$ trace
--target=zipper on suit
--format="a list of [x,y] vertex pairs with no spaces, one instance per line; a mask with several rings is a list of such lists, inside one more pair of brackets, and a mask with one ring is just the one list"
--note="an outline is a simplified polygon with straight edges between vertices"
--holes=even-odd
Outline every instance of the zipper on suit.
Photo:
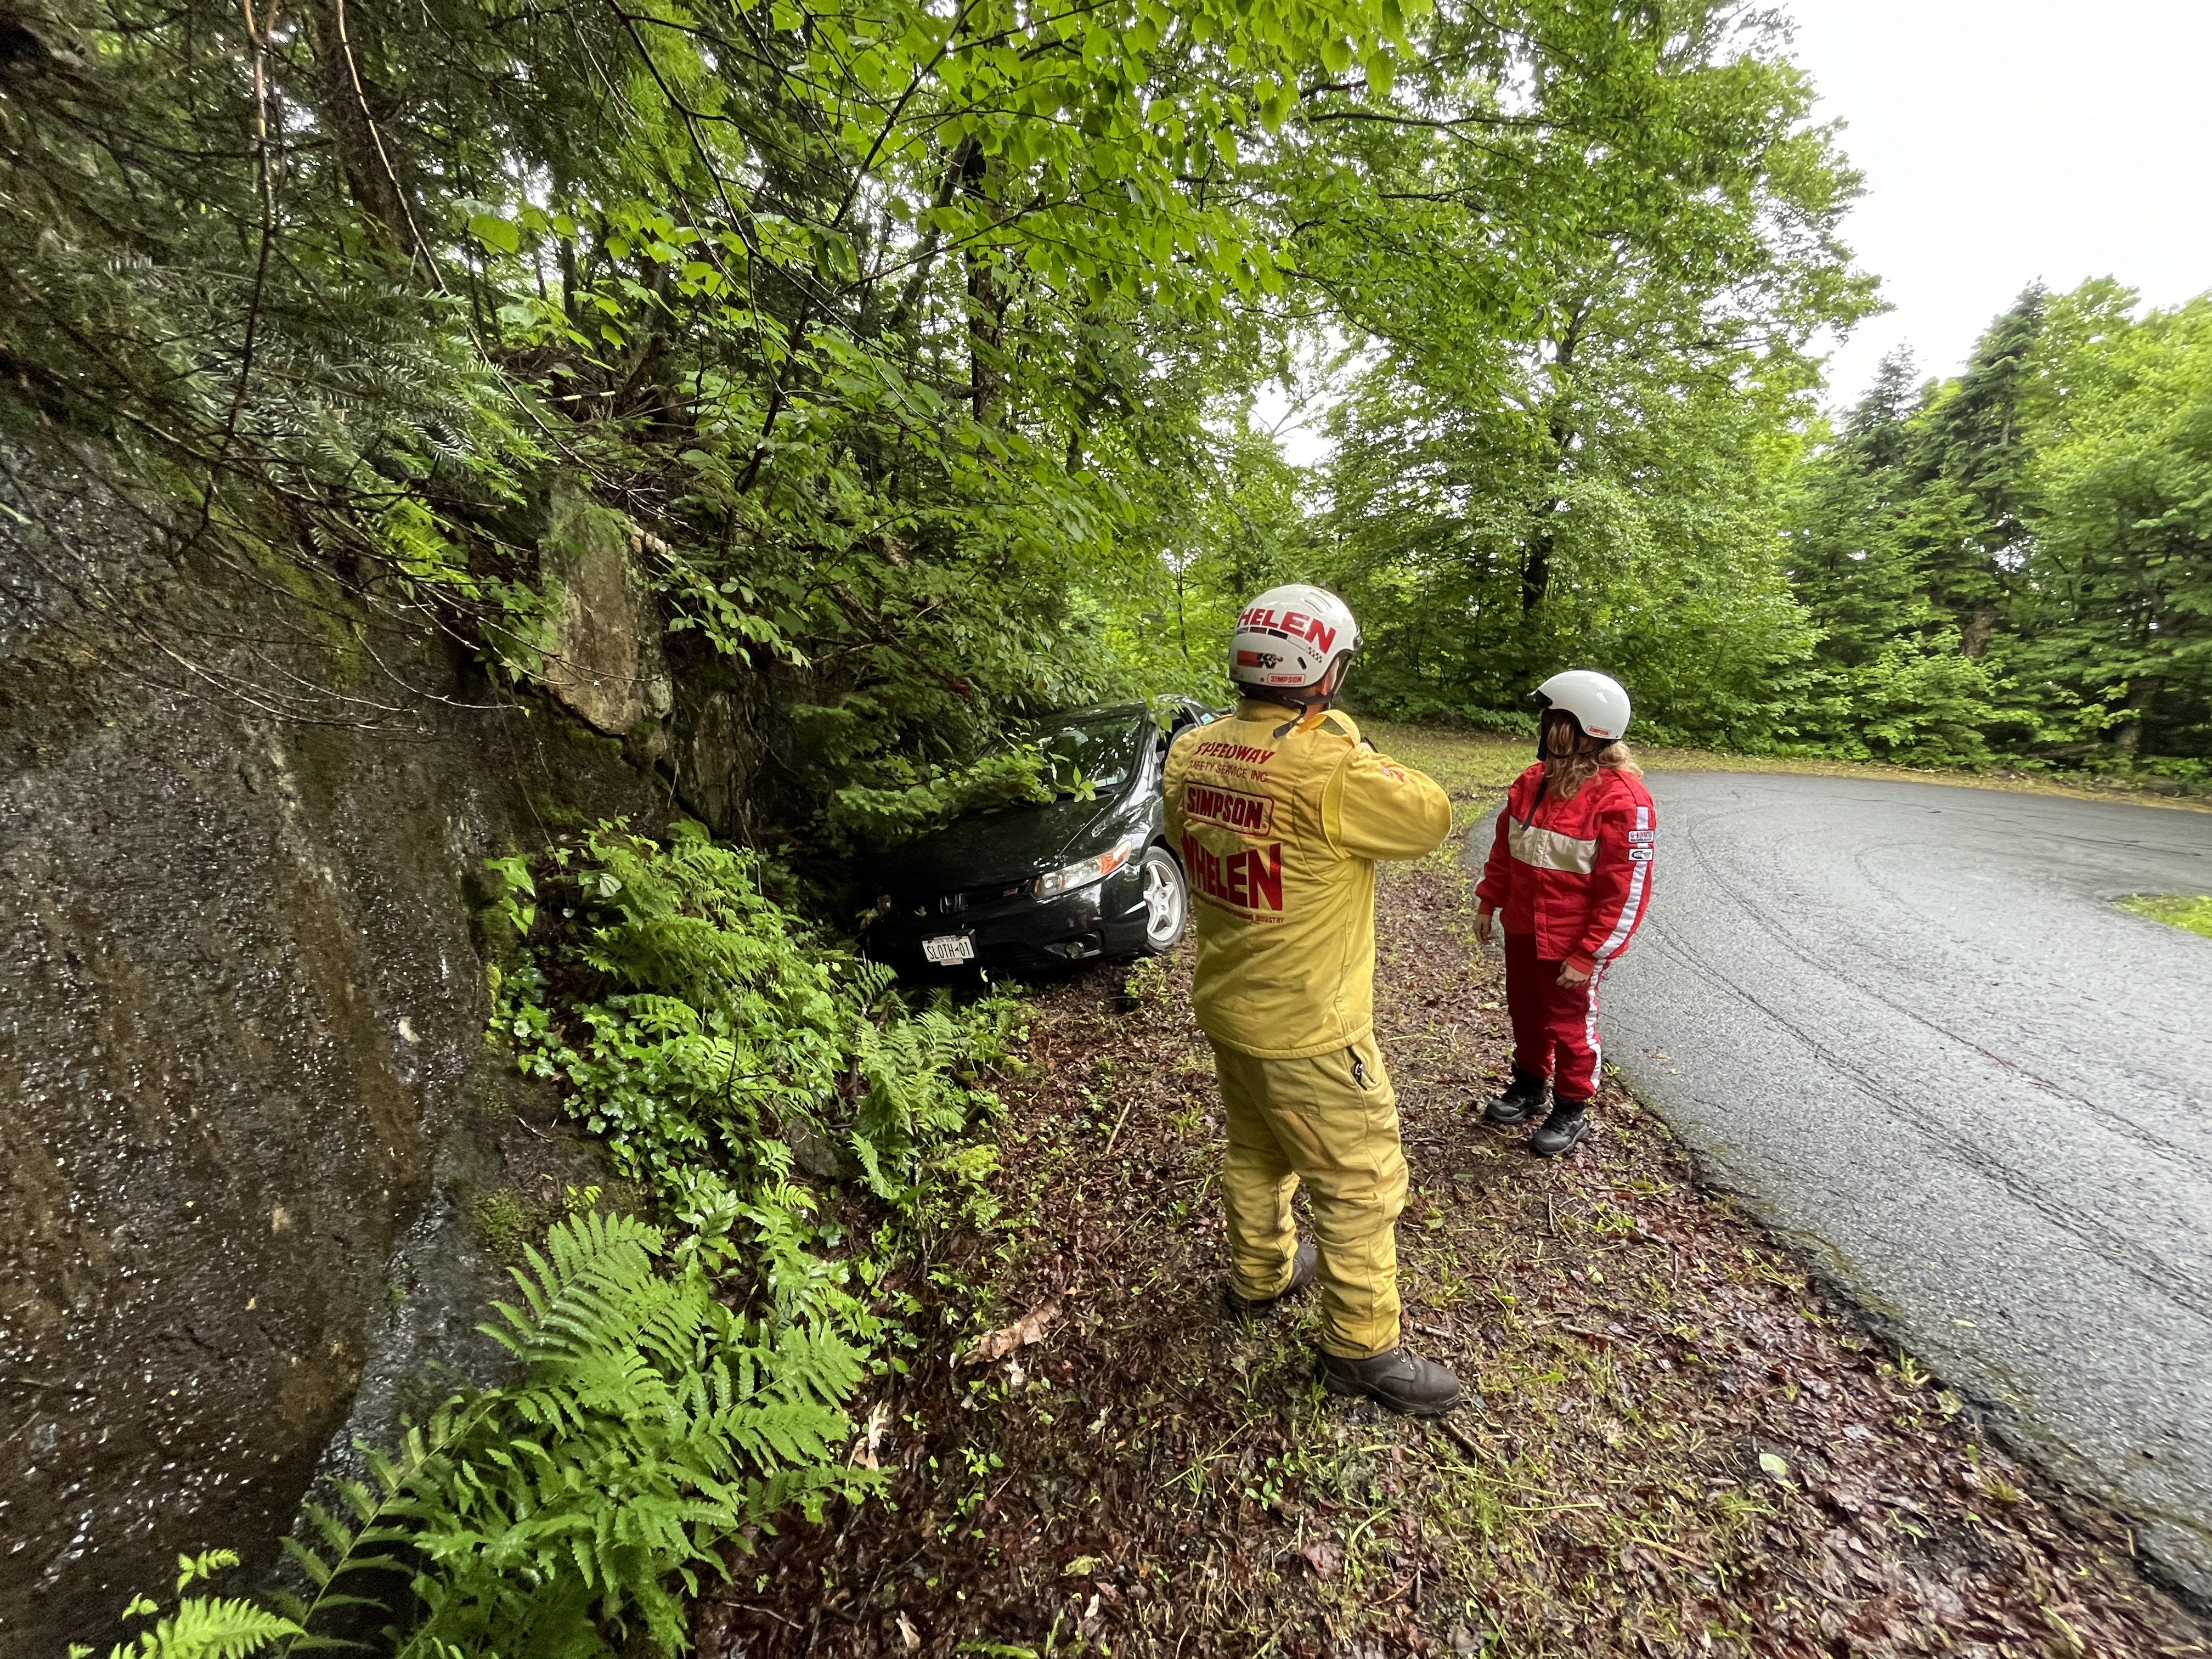
[[1532,799],[1528,816],[1522,820],[1522,828],[1525,830],[1532,826],[1534,817],[1540,807],[1548,785],[1548,775],[1540,779],[1539,787]]

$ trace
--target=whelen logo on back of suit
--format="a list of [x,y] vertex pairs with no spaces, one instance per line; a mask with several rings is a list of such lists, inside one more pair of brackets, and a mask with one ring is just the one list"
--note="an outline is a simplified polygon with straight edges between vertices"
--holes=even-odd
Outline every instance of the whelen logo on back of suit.
[[1283,910],[1281,843],[1222,855],[1208,848],[1188,833],[1182,841],[1185,868],[1201,896],[1246,911],[1271,910],[1279,914]]

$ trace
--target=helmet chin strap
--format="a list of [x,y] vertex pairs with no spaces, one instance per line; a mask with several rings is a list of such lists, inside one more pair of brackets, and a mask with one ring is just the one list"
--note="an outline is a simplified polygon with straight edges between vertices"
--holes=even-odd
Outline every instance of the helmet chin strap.
[[1299,709],[1299,717],[1276,728],[1272,737],[1278,742],[1294,729],[1315,724],[1328,712],[1342,689],[1351,659],[1347,656],[1339,659],[1328,675],[1313,687],[1294,691],[1277,691],[1272,694],[1285,705]]
[[[1577,753],[1577,741],[1582,735],[1579,721],[1571,714],[1548,705],[1540,715],[1536,749],[1538,760],[1547,762],[1553,758],[1566,759]],[[1567,747],[1556,755],[1551,748],[1548,735],[1553,726],[1553,716],[1555,713],[1564,716],[1565,729],[1571,732]]]

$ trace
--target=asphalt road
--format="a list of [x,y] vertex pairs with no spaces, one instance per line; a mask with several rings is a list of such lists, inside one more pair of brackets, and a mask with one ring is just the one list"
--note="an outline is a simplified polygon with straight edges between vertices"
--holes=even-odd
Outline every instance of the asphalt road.
[[1659,1108],[1716,1177],[1807,1249],[1951,1385],[1995,1408],[1998,1425],[2059,1476],[2141,1521],[2137,1541],[2200,1596],[2212,1596],[2212,941],[2120,911],[2109,901],[2134,891],[2212,893],[2212,814],[1941,786],[1778,775],[1654,774],[1662,828],[1653,908],[1636,945],[1604,986],[1606,1055]]

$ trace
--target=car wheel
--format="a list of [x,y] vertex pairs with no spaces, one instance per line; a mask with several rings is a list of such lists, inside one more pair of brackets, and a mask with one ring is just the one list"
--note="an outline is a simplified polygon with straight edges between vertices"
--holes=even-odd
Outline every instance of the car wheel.
[[1156,845],[1146,851],[1139,865],[1140,893],[1146,905],[1146,927],[1142,953],[1157,956],[1172,949],[1182,938],[1188,920],[1188,887],[1181,866],[1167,850]]

